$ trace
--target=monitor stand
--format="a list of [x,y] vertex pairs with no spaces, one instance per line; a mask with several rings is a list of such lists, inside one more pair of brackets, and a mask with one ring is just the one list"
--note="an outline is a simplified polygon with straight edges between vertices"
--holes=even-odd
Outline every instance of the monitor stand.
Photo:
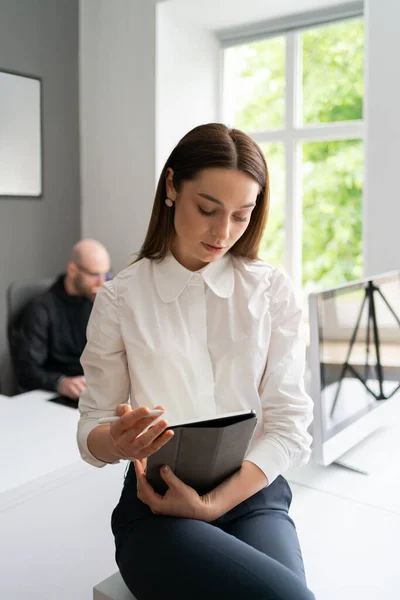
[[400,427],[398,423],[392,426],[381,426],[351,449],[337,459],[334,463],[340,466],[365,475],[371,475],[375,473],[384,471],[389,465],[393,464],[393,460],[397,456],[400,462]]

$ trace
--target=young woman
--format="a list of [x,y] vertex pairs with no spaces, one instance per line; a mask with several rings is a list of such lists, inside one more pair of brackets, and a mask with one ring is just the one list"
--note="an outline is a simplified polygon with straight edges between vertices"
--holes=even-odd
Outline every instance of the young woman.
[[[268,170],[261,150],[246,134],[219,124],[207,124],[193,129],[177,144],[161,173],[147,235],[137,260],[98,292],[88,328],[87,343],[82,359],[87,385],[79,404],[81,415],[77,440],[85,461],[99,467],[124,459],[131,461],[120,500],[112,516],[117,562],[124,581],[138,600],[190,598],[194,600],[209,598],[281,600],[311,600],[313,596],[306,584],[303,563],[295,526],[288,514],[292,491],[281,474],[291,466],[304,464],[310,456],[310,437],[307,432],[312,416],[312,405],[303,388],[304,346],[300,332],[301,316],[290,281],[281,271],[256,259],[267,219],[269,192]],[[145,479],[145,459],[170,440],[172,432],[163,432],[167,425],[253,408],[259,418],[252,444],[240,470],[203,497],[179,480],[168,467],[161,470],[169,491],[160,497]],[[151,407],[165,408],[165,418],[154,423],[157,417],[148,417]],[[121,416],[117,422],[98,425],[99,417]]]

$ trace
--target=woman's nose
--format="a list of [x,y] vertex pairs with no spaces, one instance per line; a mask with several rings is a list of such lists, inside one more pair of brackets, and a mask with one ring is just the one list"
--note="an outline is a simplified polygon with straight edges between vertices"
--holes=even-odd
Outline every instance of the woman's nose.
[[226,219],[221,220],[218,224],[214,224],[214,226],[211,232],[213,236],[218,242],[222,243],[228,239],[229,239],[230,229],[229,225],[229,221],[230,220]]

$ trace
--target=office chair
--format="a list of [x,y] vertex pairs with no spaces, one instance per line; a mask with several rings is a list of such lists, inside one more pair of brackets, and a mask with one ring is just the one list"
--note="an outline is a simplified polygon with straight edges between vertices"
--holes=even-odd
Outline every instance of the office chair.
[[[17,344],[18,327],[21,321],[24,310],[33,299],[48,289],[53,283],[54,279],[46,279],[38,281],[14,282],[9,285],[6,295],[7,317],[7,335],[12,366],[15,371],[15,364]],[[14,372],[11,375],[11,383],[14,393],[20,393],[24,391],[18,387]]]

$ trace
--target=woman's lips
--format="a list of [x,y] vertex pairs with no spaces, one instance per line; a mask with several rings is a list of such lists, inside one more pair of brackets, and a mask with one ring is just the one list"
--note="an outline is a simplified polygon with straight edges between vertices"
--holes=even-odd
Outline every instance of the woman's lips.
[[224,247],[221,247],[215,246],[202,242],[202,244],[208,251],[216,253],[221,251],[224,250]]

